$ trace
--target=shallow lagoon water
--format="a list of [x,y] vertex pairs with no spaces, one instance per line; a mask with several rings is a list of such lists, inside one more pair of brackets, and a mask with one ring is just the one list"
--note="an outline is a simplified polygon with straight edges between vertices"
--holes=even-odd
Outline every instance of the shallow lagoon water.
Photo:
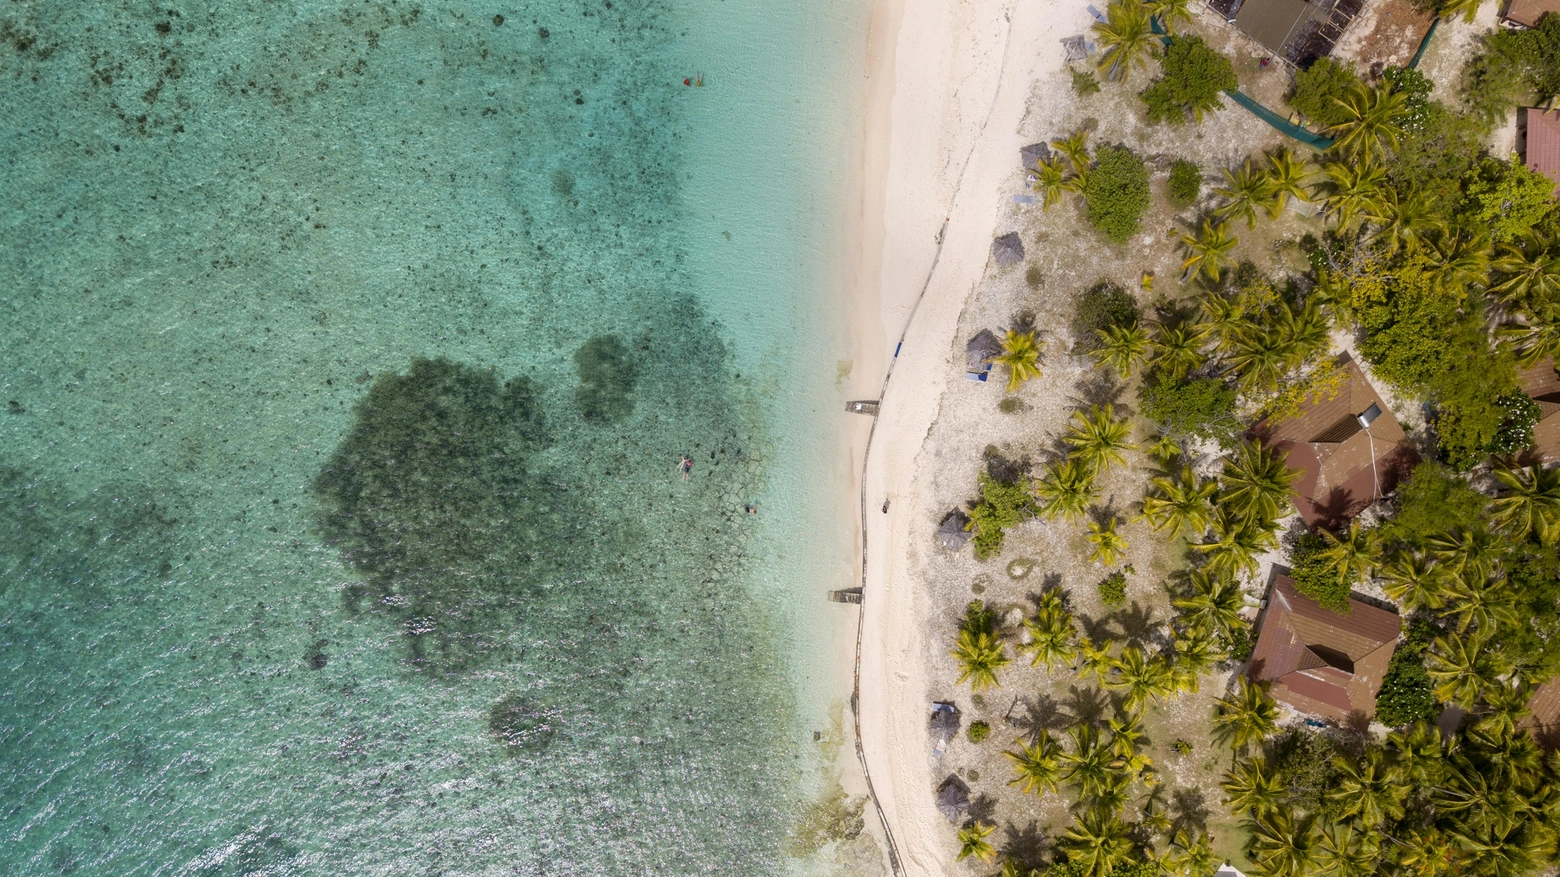
[[[0,402],[0,860],[4,874],[776,874],[796,867],[780,850],[798,802],[816,791],[811,736],[841,693],[828,645],[847,620],[821,593],[851,584],[845,500],[830,489],[838,429],[831,278],[864,4],[599,1],[492,7],[391,3],[11,3],[0,15],[0,113],[12,135],[0,176]],[[674,470],[683,453],[695,462],[687,481]]]

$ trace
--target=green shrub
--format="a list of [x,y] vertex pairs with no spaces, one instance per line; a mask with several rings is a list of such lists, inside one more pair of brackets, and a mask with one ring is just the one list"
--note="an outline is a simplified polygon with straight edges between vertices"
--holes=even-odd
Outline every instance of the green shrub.
[[1018,484],[1006,484],[984,473],[978,477],[981,497],[970,510],[970,528],[976,533],[972,541],[976,558],[986,559],[1000,553],[1006,530],[1034,514],[1034,501],[1026,489]]
[[1405,132],[1415,132],[1423,130],[1430,117],[1431,96],[1434,86],[1433,81],[1417,69],[1392,66],[1384,70],[1383,77],[1394,93],[1402,95],[1404,100],[1402,116],[1398,119],[1398,125]]
[[1192,437],[1215,441],[1227,446],[1232,444],[1242,428],[1242,422],[1235,412],[1236,391],[1214,377],[1175,382],[1156,375],[1141,386],[1139,393],[1140,413],[1158,424],[1162,433],[1176,439]]
[[1415,468],[1406,482],[1400,484],[1396,492],[1397,513],[1381,526],[1380,532],[1386,543],[1422,548],[1433,535],[1459,528],[1469,529],[1482,525],[1488,500],[1444,465],[1426,461]]
[[1184,123],[1189,116],[1201,123],[1204,114],[1222,108],[1221,92],[1237,88],[1239,84],[1230,61],[1226,56],[1208,47],[1200,37],[1185,37],[1174,40],[1166,50],[1162,60],[1162,74],[1140,94],[1148,109],[1148,119],[1155,123],[1165,122],[1175,125]]
[[1494,439],[1487,449],[1489,454],[1500,456],[1518,453],[1534,444],[1533,428],[1540,418],[1541,410],[1536,402],[1524,392],[1516,390],[1502,394],[1495,398],[1495,405],[1505,411],[1506,415]]
[[1375,719],[1388,727],[1399,727],[1421,719],[1430,719],[1435,711],[1435,701],[1431,691],[1432,684],[1423,662],[1423,645],[1415,648],[1409,643],[1402,643],[1393,654],[1376,699]]
[[982,600],[974,600],[967,603],[965,615],[960,624],[961,631],[966,631],[973,635],[993,633],[996,629],[997,621],[997,613],[989,608]]
[[1172,750],[1182,755],[1188,755],[1192,753],[1194,748],[1192,743],[1184,739],[1177,739],[1170,744]]
[[1327,793],[1335,787],[1339,771],[1333,760],[1342,753],[1327,736],[1299,728],[1293,728],[1272,743],[1270,762],[1281,785],[1287,789],[1286,802],[1290,806],[1312,812],[1332,813],[1338,805],[1329,801]]
[[1465,183],[1466,198],[1462,217],[1471,227],[1488,228],[1495,243],[1509,242],[1540,223],[1556,209],[1555,182],[1519,163],[1490,158],[1483,161]]
[[1297,591],[1313,599],[1324,608],[1340,613],[1348,613],[1351,590],[1351,583],[1319,555],[1327,546],[1327,542],[1319,535],[1308,533],[1299,538],[1292,553],[1292,566],[1291,575]]
[[971,724],[967,731],[968,738],[970,742],[978,744],[984,740],[989,736],[991,730],[989,724],[983,721],[976,721]]
[[1295,85],[1289,99],[1290,106],[1316,124],[1323,126],[1337,124],[1345,120],[1344,111],[1337,104],[1351,89],[1363,86],[1362,80],[1348,67],[1329,58],[1323,58],[1312,64],[1308,69],[1297,72],[1295,76]]
[[1200,169],[1195,163],[1185,159],[1179,159],[1173,164],[1169,178],[1169,196],[1172,204],[1181,207],[1191,206],[1200,195],[1203,179]]
[[1141,217],[1150,205],[1149,173],[1143,160],[1126,148],[1119,146],[1105,146],[1096,151],[1094,167],[1090,170],[1083,192],[1089,221],[1112,242],[1123,243],[1138,231]]
[[1221,637],[1223,649],[1232,660],[1239,662],[1247,661],[1250,657],[1255,645],[1251,637],[1249,629],[1242,625],[1231,629]]
[[1075,298],[1075,309],[1071,329],[1076,342],[1075,351],[1086,353],[1097,349],[1100,344],[1099,332],[1104,329],[1118,326],[1135,327],[1139,318],[1139,310],[1135,299],[1123,289],[1110,281],[1102,281]]
[[1099,92],[1101,88],[1099,81],[1094,71],[1090,70],[1081,70],[1074,68],[1069,68],[1074,92],[1080,97],[1085,97]]
[[1122,572],[1118,571],[1111,574],[1097,583],[1097,589],[1102,602],[1107,606],[1119,606],[1125,602],[1125,576]]

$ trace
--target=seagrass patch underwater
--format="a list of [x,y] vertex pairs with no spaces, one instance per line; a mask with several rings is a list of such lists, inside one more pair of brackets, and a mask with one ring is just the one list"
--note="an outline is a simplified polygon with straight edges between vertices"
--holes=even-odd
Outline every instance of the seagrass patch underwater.
[[13,2],[0,12],[0,114],[13,122],[10,155],[0,168],[0,384],[0,659],[0,874],[713,874],[782,872],[801,771],[790,634],[744,583],[768,551],[744,506],[764,490],[775,441],[725,326],[689,291],[700,256],[686,243],[689,121],[675,70],[686,9],[658,0],[424,6],[407,2]]

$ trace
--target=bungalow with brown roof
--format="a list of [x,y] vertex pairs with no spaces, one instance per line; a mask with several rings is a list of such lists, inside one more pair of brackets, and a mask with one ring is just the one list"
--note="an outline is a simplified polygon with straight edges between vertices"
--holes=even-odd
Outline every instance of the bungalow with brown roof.
[[1546,359],[1536,365],[1517,372],[1520,388],[1536,402],[1540,410],[1539,420],[1534,426],[1534,451],[1542,463],[1560,462],[1560,373],[1556,369],[1554,359]]
[[1560,14],[1560,0],[1509,0],[1501,17],[1507,22],[1529,28],[1535,27],[1540,19],[1547,13],[1553,13]]
[[[1517,157],[1531,170],[1547,177],[1556,184],[1556,195],[1560,197],[1560,110],[1545,110],[1533,107],[1520,107],[1517,111]],[[1560,6],[1560,0],[1554,0],[1555,5]]]
[[1258,636],[1247,675],[1255,681],[1271,683],[1271,696],[1301,712],[1353,724],[1362,724],[1374,715],[1375,699],[1389,665],[1401,628],[1401,618],[1397,614],[1351,598],[1348,614],[1337,614],[1298,592],[1288,574],[1275,574],[1267,601],[1257,623]]
[[1339,356],[1338,363],[1346,372],[1343,384],[1331,398],[1310,398],[1295,417],[1275,423],[1261,421],[1252,428],[1253,437],[1287,452],[1287,466],[1301,471],[1292,486],[1293,502],[1308,526],[1337,528],[1388,492],[1420,461],[1407,436],[1356,362],[1346,353]]

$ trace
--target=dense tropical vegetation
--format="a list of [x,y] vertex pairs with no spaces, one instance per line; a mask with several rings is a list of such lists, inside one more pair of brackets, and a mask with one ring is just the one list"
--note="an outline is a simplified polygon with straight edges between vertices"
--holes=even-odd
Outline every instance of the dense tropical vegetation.
[[[1124,518],[1111,501],[1122,469],[1143,473],[1141,498],[1131,510],[1180,562],[1163,579],[1172,615],[1154,637],[1112,637],[1057,584],[1048,581],[1016,624],[973,602],[958,626],[953,657],[972,690],[1001,686],[1011,651],[1034,667],[1107,694],[1108,707],[1061,730],[1034,728],[1005,750],[1020,792],[1067,799],[1071,821],[1056,827],[1048,866],[990,845],[987,821],[965,825],[960,856],[1001,861],[1003,875],[1118,877],[1210,874],[1220,861],[1207,830],[1167,819],[1144,724],[1212,679],[1230,679],[1207,716],[1208,737],[1222,747],[1220,787],[1242,826],[1249,874],[1421,877],[1533,874],[1560,862],[1560,757],[1545,754],[1528,726],[1533,691],[1560,674],[1560,475],[1528,455],[1540,409],[1520,388],[1518,373],[1560,355],[1560,209],[1553,182],[1483,145],[1514,107],[1560,97],[1560,16],[1548,15],[1537,28],[1485,34],[1461,82],[1439,90],[1417,69],[1388,68],[1369,76],[1328,58],[1296,73],[1289,101],[1304,123],[1333,141],[1320,153],[1277,148],[1210,173],[1183,159],[1172,166],[1164,195],[1181,216],[1182,296],[1155,296],[1148,307],[1108,280],[1075,297],[1071,353],[1086,354],[1136,393],[1136,405],[1080,402],[1033,471],[984,476],[970,513],[980,558],[1000,555],[1005,533],[1031,519],[1073,534],[1081,556],[1104,571],[1093,595],[1109,614],[1138,611]],[[1288,720],[1268,689],[1242,670],[1252,651],[1256,573],[1279,554],[1301,593],[1341,615],[1363,591],[1395,603],[1405,624],[1376,698],[1375,727],[1315,728]],[[1372,378],[1398,399],[1424,403],[1428,429],[1414,436],[1425,458],[1390,497],[1352,520],[1309,528],[1295,518],[1290,495],[1299,474],[1280,450],[1253,438],[1252,425],[1275,426],[1338,394],[1350,374],[1337,357],[1334,337],[1351,337]],[[1193,33],[1187,2],[1117,0],[1096,27],[1094,86],[1136,78],[1150,122],[1200,122],[1236,84],[1232,64]],[[1045,208],[1078,194],[1091,224],[1118,243],[1134,235],[1151,199],[1146,167],[1125,145],[1090,148],[1083,130],[1055,140],[1034,175]],[[1291,207],[1303,217],[1305,270],[1268,273],[1242,258],[1240,235],[1266,235]],[[1437,15],[1471,17],[1478,0],[1424,0]],[[1185,754],[1204,744],[1177,740],[1173,751]]]

